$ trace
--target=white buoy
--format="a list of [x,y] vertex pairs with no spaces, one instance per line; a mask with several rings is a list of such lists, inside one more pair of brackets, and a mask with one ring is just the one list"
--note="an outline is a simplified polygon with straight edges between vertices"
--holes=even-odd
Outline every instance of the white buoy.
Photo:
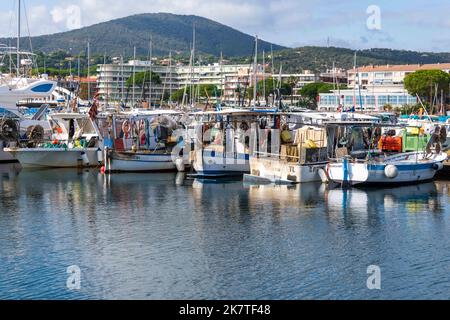
[[103,163],[103,152],[101,148],[98,148],[97,153],[97,159],[99,163]]
[[89,159],[86,152],[82,152],[81,154],[81,158],[82,160],[83,166],[88,167],[89,167],[90,164]]
[[175,162],[177,169],[180,172],[185,172],[186,168],[185,166],[184,159],[180,157],[176,159]]
[[396,166],[392,165],[387,165],[384,171],[386,177],[392,179],[396,178],[398,175],[399,174],[398,169]]
[[444,164],[440,162],[439,163],[435,163],[433,166],[433,168],[437,171],[439,171],[443,169],[444,168]]

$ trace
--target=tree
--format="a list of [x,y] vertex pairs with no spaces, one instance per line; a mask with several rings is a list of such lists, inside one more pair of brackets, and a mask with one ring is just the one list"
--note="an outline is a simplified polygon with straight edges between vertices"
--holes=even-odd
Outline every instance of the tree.
[[[279,80],[271,77],[264,81],[262,80],[258,82],[257,87],[257,96],[262,97],[265,91],[266,96],[263,98],[267,101],[270,94],[276,94],[279,85],[280,87],[280,94],[286,96],[291,95],[292,91],[291,87],[288,83],[282,82],[280,86]],[[247,87],[246,97],[249,99],[253,99],[254,86]],[[265,90],[263,89],[265,84]]]
[[[433,98],[436,93],[440,94],[442,90],[446,95],[449,91],[450,79],[450,75],[442,70],[420,70],[406,76],[404,81],[404,85],[407,91],[412,95],[417,95],[427,102],[428,100],[431,107],[433,104]],[[431,114],[433,111],[431,109]]]
[[[144,85],[147,86],[151,83],[154,84],[160,85],[162,82],[159,75],[150,71],[147,71],[138,73],[134,76],[135,85],[141,87],[141,89]],[[126,82],[126,86],[128,87],[132,87],[133,85],[133,76],[131,76]]]
[[[194,86],[194,93],[197,97],[198,94],[200,98],[205,98],[209,99],[213,98],[220,97],[222,94],[221,90],[218,89],[216,85],[208,84],[206,85]],[[175,101],[182,102],[184,93],[185,93],[185,88],[182,88],[172,93],[171,101]],[[186,92],[186,96],[190,96],[191,87],[187,85]]]
[[[322,93],[329,93],[336,87],[332,84],[320,82],[314,82],[316,83],[312,83],[305,85],[302,89],[300,93],[301,93],[302,97],[308,100],[311,107],[312,106],[314,110],[315,109],[317,108],[317,97]],[[339,85],[340,90],[341,89],[345,89],[347,87],[344,85]]]
[[294,92],[294,90],[297,85],[299,81],[298,77],[290,76],[287,81],[288,85],[290,86],[291,92],[291,104],[293,104]]

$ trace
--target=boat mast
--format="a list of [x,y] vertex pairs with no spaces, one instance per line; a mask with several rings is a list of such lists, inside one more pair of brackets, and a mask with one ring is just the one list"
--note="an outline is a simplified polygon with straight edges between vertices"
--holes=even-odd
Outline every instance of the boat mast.
[[194,89],[194,83],[195,63],[195,55],[196,33],[195,24],[194,22],[193,29],[193,35],[192,54],[191,74],[191,81],[190,98],[191,108],[195,105],[195,101],[194,100],[195,96]]
[[265,66],[265,50],[263,50],[263,98],[265,102],[266,98],[266,82],[265,73],[266,75]]
[[17,53],[16,51],[17,57],[17,77],[20,77],[20,47],[21,29],[21,0],[18,0],[18,19],[17,46]]
[[123,59],[124,53],[123,55],[122,53],[120,62],[121,66],[121,97],[122,103],[123,105],[125,101],[124,92],[124,57]]
[[169,56],[169,102],[168,100],[170,107],[172,103],[172,52],[170,49]]
[[106,77],[105,75],[106,87],[106,107],[108,107],[109,101],[109,81],[107,72],[106,61],[106,52],[105,50],[103,62],[104,70]]
[[[150,76],[149,83],[149,107],[152,108],[152,74],[153,76],[152,71],[153,70],[152,65],[153,54],[152,51],[152,37],[150,37],[149,48],[150,69],[150,73],[149,78]],[[144,88],[145,84],[143,84],[143,86]]]
[[224,76],[223,67],[223,53],[221,50],[220,57],[220,73],[221,81],[220,79],[221,86],[220,84],[221,96],[215,100],[217,100],[218,103],[220,100],[220,104],[222,104],[224,97],[226,86],[226,80]]
[[87,64],[88,68],[87,73],[88,91],[88,102],[90,99],[91,95],[90,78],[90,43],[88,40],[87,49]]
[[354,57],[354,74],[355,78],[353,94],[353,104],[356,110],[356,96],[357,78],[357,70],[356,65],[357,55],[355,50]]
[[135,101],[135,83],[136,63],[136,46],[134,47],[133,60],[133,72],[132,95],[132,109],[134,109]]
[[257,101],[256,103],[257,95],[257,64],[258,46],[258,36],[256,36],[255,39],[255,48],[254,67],[254,85],[253,96],[254,104],[256,107]]

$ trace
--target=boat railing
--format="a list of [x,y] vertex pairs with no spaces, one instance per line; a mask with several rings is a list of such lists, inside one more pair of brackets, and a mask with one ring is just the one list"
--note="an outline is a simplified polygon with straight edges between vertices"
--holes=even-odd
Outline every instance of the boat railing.
[[[285,158],[282,160],[297,160],[291,162],[295,163],[301,163],[303,158],[302,156],[286,155],[278,153],[279,154],[273,153],[263,152],[259,152],[255,151],[253,154],[257,156],[257,158],[269,158],[280,159]],[[321,159],[318,160],[320,161],[314,162],[310,162],[306,161],[302,164],[322,163],[326,163],[328,161],[321,161]]]

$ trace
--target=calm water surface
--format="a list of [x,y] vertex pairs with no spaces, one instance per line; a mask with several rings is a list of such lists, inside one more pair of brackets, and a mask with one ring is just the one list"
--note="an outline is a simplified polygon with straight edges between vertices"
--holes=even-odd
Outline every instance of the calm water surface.
[[[425,298],[450,299],[450,236],[449,183],[441,182],[383,190],[328,190],[319,183],[293,187],[279,186],[249,186],[241,182],[207,183],[195,180],[185,180],[182,174],[124,174],[105,177],[94,171],[60,170],[27,171],[9,165],[0,167],[0,299],[276,299],[414,299]],[[382,290],[373,292],[366,287],[368,265],[379,265],[382,272]],[[73,292],[67,289],[67,266],[76,265],[81,268],[81,289]]]

